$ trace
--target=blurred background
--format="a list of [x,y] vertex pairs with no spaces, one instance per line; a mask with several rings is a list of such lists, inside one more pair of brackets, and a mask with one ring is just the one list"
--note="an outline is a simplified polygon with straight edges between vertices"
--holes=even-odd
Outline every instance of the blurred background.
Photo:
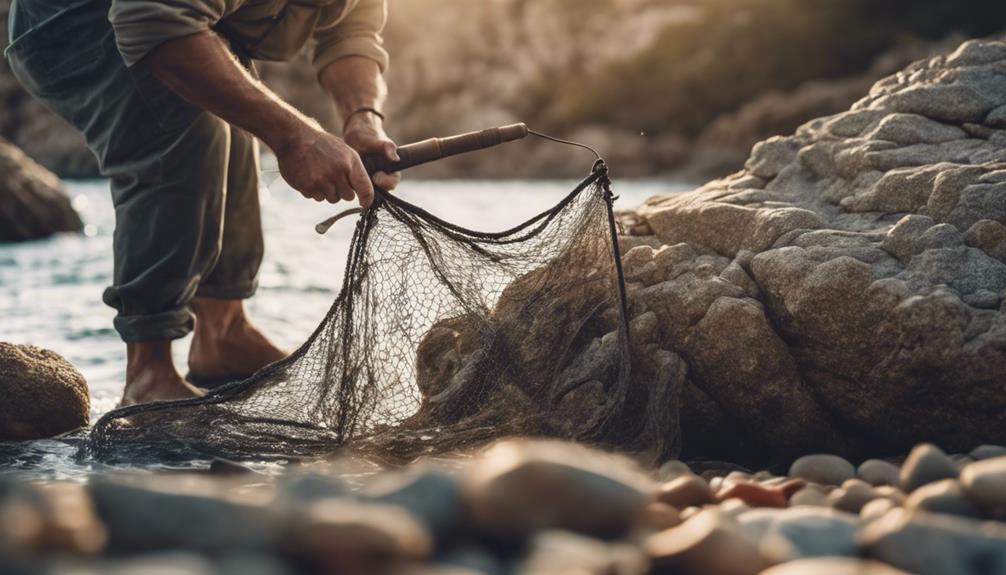
[[[400,143],[522,120],[535,128],[598,146],[620,177],[676,174],[702,179],[736,170],[754,142],[774,134],[787,133],[810,118],[843,110],[866,93],[873,81],[931,53],[953,49],[963,38],[986,36],[1006,28],[1006,1],[987,0],[390,0],[390,19],[385,36],[391,56],[388,130]],[[77,135],[21,91],[7,68],[0,62],[0,136],[12,141],[41,163],[63,177],[96,176],[96,166]],[[576,152],[557,146],[523,145],[508,147],[424,168],[409,177],[485,177],[558,178],[582,175],[586,164]],[[287,99],[334,130],[339,126],[332,109],[317,87],[306,55],[293,64],[262,64],[262,77]],[[0,0],[0,16],[5,16],[9,0]]]

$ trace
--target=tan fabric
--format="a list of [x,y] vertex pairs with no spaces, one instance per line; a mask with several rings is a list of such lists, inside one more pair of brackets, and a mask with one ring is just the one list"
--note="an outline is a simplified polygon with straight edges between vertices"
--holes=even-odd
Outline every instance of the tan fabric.
[[253,58],[263,60],[289,60],[312,38],[317,40],[314,62],[318,71],[333,61],[346,56],[362,56],[375,60],[384,71],[388,64],[388,56],[382,45],[381,32],[385,24],[387,11],[386,0],[113,0],[109,14],[119,50],[128,66],[132,66],[158,45],[166,41],[210,29],[217,30]]

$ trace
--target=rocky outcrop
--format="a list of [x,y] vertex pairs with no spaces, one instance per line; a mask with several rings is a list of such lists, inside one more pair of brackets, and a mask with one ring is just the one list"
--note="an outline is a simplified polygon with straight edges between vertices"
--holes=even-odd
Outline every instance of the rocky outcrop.
[[656,344],[682,354],[690,365],[682,415],[685,452],[730,455],[797,453],[822,448],[848,454],[890,452],[923,440],[934,440],[951,449],[966,449],[981,441],[1006,442],[1006,309],[1003,304],[1006,277],[1006,43],[971,40],[951,54],[919,62],[879,82],[847,112],[804,123],[792,136],[770,138],[755,146],[744,170],[688,193],[653,198],[635,211],[622,214],[624,265],[634,314],[655,313],[661,322]]
[[59,180],[55,175],[36,163],[14,146],[0,138],[0,242],[28,240],[45,237],[58,232],[82,230],[83,224],[63,191]]
[[89,416],[89,396],[86,382],[81,374],[63,358],[54,352],[29,345],[18,345],[0,342],[0,440],[21,440],[51,437],[87,425]]

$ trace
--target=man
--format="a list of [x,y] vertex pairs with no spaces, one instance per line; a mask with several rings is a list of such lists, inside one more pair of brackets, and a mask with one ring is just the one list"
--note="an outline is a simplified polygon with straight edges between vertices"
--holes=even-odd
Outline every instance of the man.
[[[80,130],[110,181],[116,216],[113,283],[102,299],[118,310],[114,325],[127,345],[127,373],[122,405],[195,396],[203,392],[183,379],[171,360],[171,342],[195,330],[188,361],[190,381],[223,381],[242,378],[285,355],[253,326],[243,310],[243,300],[254,294],[263,245],[257,192],[258,160],[256,137],[275,151],[282,176],[305,197],[331,202],[357,200],[364,206],[372,202],[374,189],[357,153],[381,152],[396,160],[394,144],[383,131],[381,110],[387,90],[381,74],[388,63],[380,35],[387,14],[384,0],[15,0],[10,12],[8,57],[16,76],[32,94]],[[343,139],[335,137],[279,99],[255,78],[250,59],[287,60],[313,39],[317,75],[345,122]],[[398,182],[399,174],[377,174],[373,182],[390,191]]]

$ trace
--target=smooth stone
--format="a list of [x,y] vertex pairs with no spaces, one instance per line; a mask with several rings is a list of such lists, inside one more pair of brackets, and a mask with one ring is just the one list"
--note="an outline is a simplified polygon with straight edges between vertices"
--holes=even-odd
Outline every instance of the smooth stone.
[[558,528],[601,537],[614,537],[626,532],[649,502],[652,483],[627,459],[580,445],[555,441],[504,441],[492,447],[477,461],[469,465],[463,478],[463,490],[466,502],[478,526],[487,533],[503,539],[521,539],[541,529]]
[[280,484],[277,496],[277,503],[282,506],[288,506],[297,508],[309,505],[317,501],[332,498],[352,498],[356,496],[347,484],[336,476],[314,473],[286,476]]
[[139,486],[105,477],[92,477],[87,488],[93,500],[97,514],[107,530],[109,551],[130,553],[176,549],[185,549],[198,552],[241,551],[261,551],[274,548],[284,524],[282,515],[278,510],[260,505],[237,503],[215,496],[209,489],[221,487],[222,480],[204,476],[180,476],[164,477],[176,485],[172,488],[147,485]]
[[810,484],[799,490],[790,498],[789,502],[790,506],[828,506],[828,500],[829,492],[823,487],[816,484]]
[[439,541],[450,537],[465,521],[464,503],[459,482],[455,476],[441,471],[428,470],[416,472],[409,472],[398,474],[385,474],[378,477],[368,486],[364,493],[376,501],[399,506],[408,511],[423,522]]
[[843,483],[842,487],[831,492],[828,497],[828,504],[835,509],[849,513],[858,514],[866,503],[878,497],[876,492],[871,485],[860,479],[850,479]]
[[970,457],[977,461],[1006,456],[1006,446],[994,445],[989,445],[987,444],[976,447],[969,453]]
[[529,552],[516,571],[525,575],[548,575],[565,573],[589,575],[604,575],[608,574],[629,575],[643,575],[649,572],[649,560],[637,546],[626,543],[611,543],[565,531],[549,530],[539,534],[531,541]]
[[865,520],[871,520],[882,516],[898,505],[890,499],[885,497],[880,497],[865,504],[860,511],[860,517]]
[[[0,441],[16,441],[47,438],[87,426],[90,404],[87,384],[82,374],[64,358],[55,352],[31,345],[19,345],[0,341]],[[0,154],[4,143],[0,138]],[[0,181],[5,175],[0,171]],[[0,189],[0,198],[4,195]]]
[[806,557],[833,556],[856,556],[858,552],[855,536],[859,519],[851,514],[826,508],[804,506],[780,510],[774,509],[756,509],[739,516],[738,520],[750,538],[759,541],[759,546],[763,554],[777,561],[788,561]]
[[880,486],[875,488],[875,492],[881,497],[889,499],[899,506],[903,505],[907,497],[905,493],[896,486]]
[[900,471],[899,480],[900,487],[904,492],[910,493],[923,485],[945,479],[952,479],[958,477],[958,470],[953,460],[937,447],[931,444],[921,444],[913,448]]
[[657,501],[681,509],[692,506],[700,506],[715,502],[716,498],[709,484],[700,477],[693,475],[685,475],[677,478],[660,486],[656,496]]
[[[174,551],[170,552],[151,553],[114,559],[107,559],[91,563],[79,564],[68,563],[61,565],[50,565],[50,569],[36,573],[48,575],[224,575],[223,570],[218,568],[209,558],[190,552]],[[247,575],[259,575],[254,572]]]
[[909,495],[904,505],[907,509],[977,518],[981,516],[981,510],[972,502],[964,496],[961,486],[957,480],[947,479],[925,485],[917,489]]
[[895,509],[863,526],[857,537],[861,548],[866,556],[918,575],[961,575],[1006,573],[1006,526],[989,522],[980,522],[955,516]]
[[754,575],[770,565],[769,561],[761,555],[756,544],[744,535],[737,524],[714,509],[708,509],[700,512],[681,525],[646,537],[643,546],[652,561],[655,573],[670,573],[682,575],[695,575],[715,573],[719,575]]
[[889,462],[877,459],[869,459],[860,464],[857,470],[857,474],[859,478],[868,483],[875,486],[884,485],[897,485],[899,482],[899,477],[900,469],[895,465]]
[[965,467],[961,474],[960,480],[964,491],[969,498],[981,505],[995,509],[1006,507],[1006,456],[982,460],[972,463]]
[[107,539],[106,530],[97,516],[91,499],[83,485],[66,482],[56,482],[47,484],[10,484],[6,493],[0,487],[0,557],[4,556],[5,547],[13,552],[41,555],[68,554],[83,556],[93,555],[104,549]]
[[721,501],[733,498],[739,499],[751,507],[769,507],[782,508],[787,506],[787,499],[785,491],[778,487],[773,488],[751,481],[741,480],[726,481],[723,487],[715,495]]
[[670,460],[659,467],[657,475],[658,479],[663,482],[669,481],[683,475],[691,475],[692,472],[688,465],[681,461],[677,460]]
[[825,485],[840,485],[848,479],[855,477],[856,471],[852,464],[843,458],[834,455],[824,454],[815,454],[801,457],[792,464],[789,470],[789,476],[804,479],[808,481]]
[[638,526],[648,530],[659,531],[679,525],[682,521],[679,510],[672,506],[659,502],[653,502],[648,505],[639,517],[637,521]]
[[396,506],[377,503],[365,503],[343,499],[325,499],[313,504],[294,519],[294,523],[284,534],[283,549],[293,557],[317,566],[319,572],[328,573],[365,574],[386,572],[403,563],[426,559],[431,555],[433,548],[432,536],[410,513]]
[[880,562],[844,557],[826,557],[820,558],[801,559],[777,565],[764,571],[759,575],[909,575],[908,573]]

